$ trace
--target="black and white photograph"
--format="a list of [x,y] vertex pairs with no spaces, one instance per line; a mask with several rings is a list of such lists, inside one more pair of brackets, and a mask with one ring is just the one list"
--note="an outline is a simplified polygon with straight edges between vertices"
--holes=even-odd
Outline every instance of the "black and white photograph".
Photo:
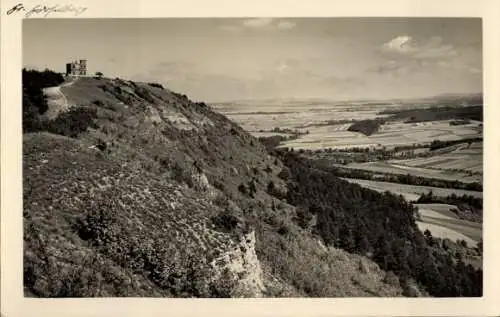
[[500,48],[500,40],[491,39],[500,19],[495,19],[493,0],[478,0],[475,9],[459,1],[448,7],[421,0],[421,5],[383,0],[377,5],[359,0],[338,7],[315,0],[292,7],[267,4],[260,0],[245,5],[214,0],[212,5],[193,0],[182,4],[150,0],[113,6],[86,1],[63,2],[8,1],[2,6],[1,55],[1,278],[2,316],[136,316],[140,315],[293,316],[447,316],[496,315],[493,300],[500,282],[496,249],[500,202],[494,187],[500,175],[496,162],[500,132],[496,127],[500,63],[493,60]]
[[23,21],[23,150],[24,294],[29,297],[474,297],[482,296],[483,124],[481,18],[259,18],[237,19],[194,18],[188,19],[32,19]]

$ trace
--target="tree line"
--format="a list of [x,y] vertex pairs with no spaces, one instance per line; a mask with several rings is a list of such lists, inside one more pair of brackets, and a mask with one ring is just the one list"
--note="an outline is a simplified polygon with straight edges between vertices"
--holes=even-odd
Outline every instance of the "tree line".
[[52,120],[44,120],[42,116],[48,109],[48,104],[42,89],[50,87],[57,86],[64,82],[64,77],[59,73],[47,69],[42,71],[24,69],[22,71],[22,79],[23,95],[22,104],[23,114],[22,121],[23,133],[45,131],[71,137],[76,137],[83,132],[87,131],[88,127],[95,127],[95,120],[97,117],[97,111],[95,107],[78,107],[67,112],[61,114],[56,118]]
[[23,132],[31,132],[39,130],[41,120],[40,116],[48,110],[48,106],[46,98],[43,93],[43,88],[56,86],[64,82],[64,77],[60,74],[47,69],[43,71],[29,70],[23,67],[22,74],[22,83],[23,93],[22,97],[23,119]]

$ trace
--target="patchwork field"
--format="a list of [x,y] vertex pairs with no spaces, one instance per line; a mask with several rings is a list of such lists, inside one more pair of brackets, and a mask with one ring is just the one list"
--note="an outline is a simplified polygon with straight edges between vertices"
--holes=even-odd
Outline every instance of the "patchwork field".
[[240,124],[246,130],[252,132],[257,132],[261,130],[270,130],[276,127],[294,129],[306,129],[312,131],[315,125],[319,125],[324,124],[331,120],[350,120],[355,119],[359,120],[380,117],[385,117],[385,115],[376,115],[379,111],[396,106],[389,103],[370,104],[358,103],[337,103],[332,101],[314,100],[309,100],[305,101],[301,100],[271,100],[269,101],[251,101],[217,104],[211,105],[214,109]]
[[214,109],[224,114],[241,125],[245,129],[251,132],[256,136],[267,136],[258,131],[269,131],[277,127],[308,132],[297,139],[284,142],[281,146],[292,147],[298,149],[341,148],[357,146],[361,147],[372,146],[384,146],[388,148],[400,145],[409,145],[430,142],[436,139],[444,140],[457,140],[468,137],[477,137],[482,131],[481,122],[475,121],[462,125],[450,125],[450,120],[444,120],[414,123],[406,123],[402,120],[383,124],[377,133],[367,136],[356,132],[346,131],[352,123],[335,124],[342,120],[360,120],[387,117],[378,113],[387,109],[399,109],[401,105],[389,103],[363,104],[356,103],[348,104],[339,104],[329,101],[298,101],[276,102],[234,103],[212,105]]
[[[393,160],[389,161],[389,164],[395,167],[410,168],[419,172],[432,170],[449,171],[469,171],[473,173],[482,173],[483,167],[483,142],[475,142],[470,145],[465,144],[461,144],[450,148],[448,153],[444,153],[438,156],[434,156],[425,158],[420,158],[404,160]],[[439,173],[446,175],[445,171]]]
[[[438,169],[433,166],[431,168],[427,168],[407,165],[407,162],[393,160],[388,162],[384,161],[357,163],[353,163],[346,165],[342,165],[343,168],[350,168],[382,173],[401,174],[405,175],[410,174],[417,176],[429,178],[434,178],[453,181],[458,180],[464,182],[482,182],[482,174],[472,175],[464,170],[465,171],[455,171],[442,169]],[[480,163],[473,162],[477,168],[482,167],[482,159],[478,159]],[[408,160],[410,163],[418,159],[411,159],[413,160]],[[462,158],[465,164],[468,160]],[[432,159],[438,158],[437,156]],[[472,158],[470,160],[474,161]]]
[[431,190],[435,196],[447,197],[453,193],[457,195],[471,195],[475,197],[482,197],[483,193],[482,192],[465,190],[458,189],[436,188],[438,187],[420,186],[408,185],[396,183],[378,181],[358,179],[343,178],[343,179],[353,183],[356,183],[364,187],[372,189],[380,192],[389,191],[399,195],[399,194],[403,195],[406,199],[410,201],[414,201],[418,199],[421,194],[426,194]]
[[380,146],[391,148],[396,146],[418,144],[431,142],[436,139],[444,141],[459,140],[463,138],[473,137],[477,137],[481,130],[480,123],[475,122],[468,125],[456,126],[450,125],[450,120],[445,120],[441,121],[436,121],[420,123],[414,123],[392,122],[382,125],[377,133],[367,136],[357,132],[346,131],[351,124],[345,124],[329,126],[313,127],[306,128],[310,133],[298,139],[290,141],[284,142],[283,146],[296,148],[313,149],[328,147],[333,148]]

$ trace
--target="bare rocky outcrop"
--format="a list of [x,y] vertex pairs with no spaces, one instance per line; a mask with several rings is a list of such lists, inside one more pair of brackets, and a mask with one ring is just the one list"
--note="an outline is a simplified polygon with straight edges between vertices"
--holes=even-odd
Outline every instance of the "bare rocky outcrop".
[[209,198],[214,198],[216,195],[216,191],[211,185],[206,175],[202,172],[193,172],[191,175],[191,181],[193,184],[195,189],[199,191],[203,192],[207,194]]
[[228,287],[228,292],[231,297],[262,297],[263,293],[265,289],[263,281],[263,273],[255,249],[256,238],[255,237],[255,231],[251,231],[250,233],[243,235],[240,241],[232,248],[210,263],[214,270],[213,278],[218,280]]

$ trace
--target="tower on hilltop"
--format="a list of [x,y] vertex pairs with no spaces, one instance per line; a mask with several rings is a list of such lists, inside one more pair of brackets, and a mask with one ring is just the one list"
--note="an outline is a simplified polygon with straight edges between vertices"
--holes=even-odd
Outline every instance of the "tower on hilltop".
[[85,59],[81,59],[78,61],[74,61],[66,64],[66,75],[69,76],[86,76],[87,74],[87,60]]

